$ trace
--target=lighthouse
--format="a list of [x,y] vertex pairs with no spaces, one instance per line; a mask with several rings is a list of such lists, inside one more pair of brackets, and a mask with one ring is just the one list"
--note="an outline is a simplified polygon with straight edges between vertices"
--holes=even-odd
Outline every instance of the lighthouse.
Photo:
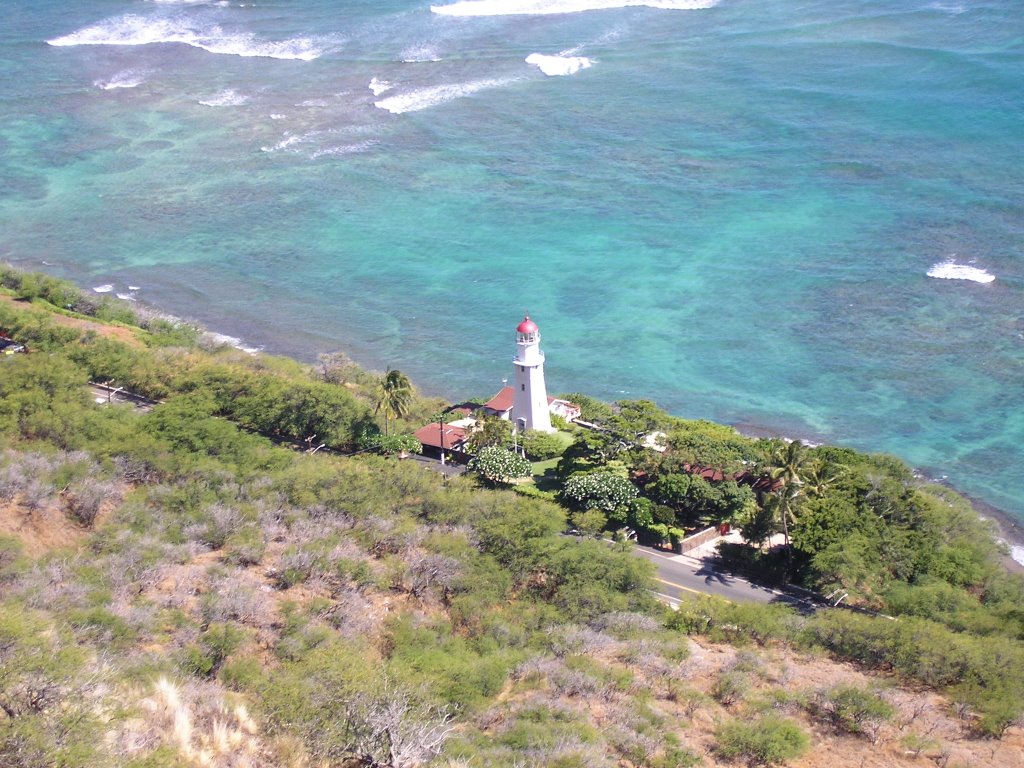
[[521,431],[534,430],[545,432],[554,432],[550,419],[549,406],[544,377],[544,354],[540,348],[540,333],[538,327],[527,315],[516,329],[516,352],[513,362],[515,368],[514,405],[512,411],[512,416],[517,429]]

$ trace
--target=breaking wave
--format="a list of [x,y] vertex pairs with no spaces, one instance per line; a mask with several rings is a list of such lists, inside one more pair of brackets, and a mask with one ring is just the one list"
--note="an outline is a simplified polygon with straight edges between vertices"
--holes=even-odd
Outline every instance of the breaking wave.
[[705,9],[715,6],[718,0],[461,0],[452,4],[431,6],[431,11],[436,14],[455,16],[545,15],[575,13],[587,11],[632,7],[646,7],[665,10],[696,10]]
[[141,84],[145,79],[145,73],[132,70],[128,70],[116,74],[108,80],[96,80],[92,85],[103,90],[108,90],[124,88],[134,88]]
[[402,63],[413,63],[436,62],[441,61],[441,57],[434,46],[424,45],[409,47],[402,51],[401,56]]
[[389,90],[393,87],[389,82],[373,77],[368,86],[369,90],[373,93],[374,96],[378,96],[383,93]]
[[208,99],[198,101],[200,105],[211,107],[238,106],[246,103],[249,97],[244,94],[240,94],[232,89],[228,89]]
[[321,43],[310,38],[297,38],[281,41],[260,40],[251,34],[227,32],[215,24],[198,25],[183,18],[147,18],[132,14],[117,17],[47,41],[51,46],[104,45],[132,46],[165,43],[181,43],[213,53],[249,57],[263,57],[309,61],[320,57],[326,50]]
[[580,56],[548,55],[533,53],[525,58],[526,63],[537,66],[546,76],[565,76],[574,74],[583,69],[591,67],[593,63],[589,58]]
[[400,94],[383,99],[374,103],[375,107],[397,114],[423,110],[450,101],[468,96],[481,91],[500,87],[516,81],[511,79],[491,79],[479,80],[466,83],[432,86]]
[[981,283],[991,283],[996,279],[994,275],[982,269],[973,266],[957,263],[953,259],[934,264],[928,271],[927,275],[933,278],[953,280],[966,280]]
[[381,143],[377,140],[372,139],[351,143],[329,146],[324,146],[325,140],[337,135],[341,132],[328,130],[329,131],[312,131],[305,134],[296,134],[286,133],[280,141],[273,145],[261,147],[261,151],[269,153],[283,151],[298,153],[307,152],[310,159],[315,159],[325,156],[335,156],[355,154],[367,151]]

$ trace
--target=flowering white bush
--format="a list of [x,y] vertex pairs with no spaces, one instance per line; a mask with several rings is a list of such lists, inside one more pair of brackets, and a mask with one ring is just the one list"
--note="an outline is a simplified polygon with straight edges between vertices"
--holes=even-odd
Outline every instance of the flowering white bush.
[[508,483],[517,478],[530,476],[531,471],[531,465],[526,459],[510,450],[496,445],[483,447],[469,462],[469,469],[476,472],[491,483]]
[[584,509],[599,509],[606,512],[614,512],[639,496],[637,488],[627,479],[609,472],[597,472],[592,474],[576,475],[569,478],[562,491],[563,498],[572,506]]

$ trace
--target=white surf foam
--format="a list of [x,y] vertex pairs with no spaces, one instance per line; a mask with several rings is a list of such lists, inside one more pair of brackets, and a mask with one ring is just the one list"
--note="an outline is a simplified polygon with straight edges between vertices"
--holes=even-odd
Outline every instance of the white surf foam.
[[452,4],[431,6],[431,11],[436,14],[455,16],[545,15],[575,13],[588,11],[630,7],[646,7],[665,10],[698,10],[713,7],[719,0],[461,0]]
[[328,141],[337,140],[339,134],[349,133],[348,131],[328,130],[319,130],[301,134],[286,133],[279,142],[271,146],[265,146],[260,149],[265,152],[273,152],[286,151],[292,153],[307,153],[312,160],[324,156],[357,154],[366,151],[379,144],[379,140],[369,139],[353,143],[329,145]]
[[565,76],[574,74],[583,69],[591,67],[593,63],[589,58],[580,56],[548,55],[537,53],[533,53],[525,58],[526,63],[537,66],[546,76]]
[[310,158],[315,159],[326,156],[339,156],[357,154],[367,151],[380,143],[378,140],[369,140],[357,143],[319,149],[311,153]]
[[116,293],[117,298],[127,301],[136,301],[135,297],[130,294],[126,293]]
[[92,290],[97,293],[108,293],[114,290],[114,286],[111,284],[105,284],[93,287]]
[[391,89],[394,86],[386,81],[381,80],[376,77],[373,77],[368,85],[369,90],[373,93],[374,96],[378,96],[383,93]]
[[400,94],[383,99],[374,103],[375,107],[397,114],[423,110],[450,101],[468,96],[481,91],[500,87],[512,83],[516,79],[488,79],[456,84],[449,84],[427,87]]
[[127,286],[129,291],[136,291],[141,290],[140,286],[129,285]]
[[1024,546],[1018,545],[1012,545],[1010,548],[1012,558],[1017,562],[1024,566]]
[[261,151],[266,152],[274,152],[286,149],[302,141],[302,137],[298,135],[294,135],[286,134],[284,138],[275,145],[261,147]]
[[228,89],[208,99],[204,100],[199,100],[199,104],[204,106],[213,107],[238,106],[247,103],[249,96],[237,93],[234,89]]
[[959,4],[954,4],[935,2],[928,6],[929,8],[947,13],[951,15],[959,15],[967,11],[968,9],[965,5]]
[[277,120],[286,119],[287,115],[279,113],[272,113],[268,116],[273,120]]
[[230,346],[250,354],[255,354],[261,351],[262,348],[258,347],[247,346],[239,338],[223,334],[207,331],[202,335],[213,344]]
[[966,280],[981,283],[991,283],[996,279],[994,275],[982,269],[969,265],[958,263],[952,259],[935,264],[928,270],[927,275],[932,278],[956,280]]
[[322,44],[309,38],[297,38],[281,41],[261,41],[251,34],[226,32],[215,24],[197,26],[198,22],[183,18],[146,18],[132,13],[85,27],[70,34],[46,41],[53,46],[102,45],[131,46],[164,43],[180,43],[218,54],[235,55],[245,57],[267,57],[281,59],[314,60],[325,52]]
[[412,63],[435,62],[441,61],[441,57],[435,48],[431,46],[412,46],[404,50],[401,54],[401,59],[403,63]]
[[104,90],[108,90],[124,88],[134,88],[141,84],[145,79],[145,73],[133,70],[127,70],[116,74],[108,80],[97,80],[92,84],[96,87]]

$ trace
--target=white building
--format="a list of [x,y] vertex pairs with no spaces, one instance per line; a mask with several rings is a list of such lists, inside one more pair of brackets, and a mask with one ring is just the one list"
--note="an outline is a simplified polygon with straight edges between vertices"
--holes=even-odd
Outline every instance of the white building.
[[547,397],[544,375],[544,354],[540,349],[540,334],[537,326],[527,315],[516,329],[516,352],[513,362],[515,370],[514,385],[505,387],[483,406],[485,411],[511,421],[518,432],[533,430],[548,432],[556,431],[551,425],[550,414],[554,409],[561,416],[567,405],[570,410],[576,407],[569,402]]

